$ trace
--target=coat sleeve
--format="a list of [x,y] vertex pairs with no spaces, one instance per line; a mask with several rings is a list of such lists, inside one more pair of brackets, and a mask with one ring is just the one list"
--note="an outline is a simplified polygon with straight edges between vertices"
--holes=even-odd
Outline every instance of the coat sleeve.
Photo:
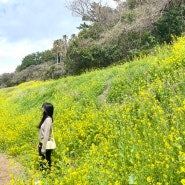
[[51,133],[52,124],[52,120],[49,116],[44,122],[44,129],[43,127],[44,131],[44,135],[42,147],[41,152],[44,153],[46,152],[46,145]]

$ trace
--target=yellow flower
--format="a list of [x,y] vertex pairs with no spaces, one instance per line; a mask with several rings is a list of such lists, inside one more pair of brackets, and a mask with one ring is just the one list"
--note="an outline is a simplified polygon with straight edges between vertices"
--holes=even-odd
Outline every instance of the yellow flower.
[[182,185],[185,185],[185,179],[182,179],[181,181]]
[[152,181],[152,179],[149,175],[147,178],[147,182],[151,183]]
[[185,167],[181,167],[180,170],[181,173],[185,172]]

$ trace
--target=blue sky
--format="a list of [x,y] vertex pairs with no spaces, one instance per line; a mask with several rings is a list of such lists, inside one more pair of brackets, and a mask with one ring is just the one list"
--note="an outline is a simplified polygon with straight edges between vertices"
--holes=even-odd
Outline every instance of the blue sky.
[[81,22],[81,18],[72,16],[71,11],[66,8],[66,0],[56,0],[0,0],[0,74],[8,72],[14,72],[17,66],[21,64],[22,59],[27,55],[39,51],[44,51],[52,48],[53,41],[60,38],[64,35],[68,35],[70,37],[71,34],[79,32],[76,28]]
[[[0,74],[14,72],[17,66],[21,64],[22,60],[25,56],[38,51],[41,52],[51,48],[54,40],[62,38],[63,35],[67,35],[69,37],[73,34],[79,33],[77,28],[82,22],[80,17],[73,16],[71,11],[66,8],[66,0],[0,0]],[[113,0],[108,0],[109,4],[114,6],[115,4]]]

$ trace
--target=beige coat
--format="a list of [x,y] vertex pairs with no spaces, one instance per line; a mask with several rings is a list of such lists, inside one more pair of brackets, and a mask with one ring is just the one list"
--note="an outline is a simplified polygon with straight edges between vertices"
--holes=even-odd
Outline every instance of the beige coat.
[[51,137],[52,129],[52,119],[51,117],[47,117],[41,126],[40,130],[39,131],[39,142],[42,143],[42,147],[41,152],[44,153],[46,152],[46,144],[50,137]]

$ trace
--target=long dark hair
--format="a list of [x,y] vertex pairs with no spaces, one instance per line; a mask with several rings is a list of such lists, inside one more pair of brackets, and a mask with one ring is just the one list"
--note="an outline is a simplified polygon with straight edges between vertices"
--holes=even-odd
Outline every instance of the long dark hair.
[[40,130],[41,126],[45,120],[48,116],[52,118],[52,122],[53,121],[53,117],[54,107],[51,103],[46,103],[48,102],[44,103],[42,106],[43,110],[43,116],[38,126],[37,126]]

